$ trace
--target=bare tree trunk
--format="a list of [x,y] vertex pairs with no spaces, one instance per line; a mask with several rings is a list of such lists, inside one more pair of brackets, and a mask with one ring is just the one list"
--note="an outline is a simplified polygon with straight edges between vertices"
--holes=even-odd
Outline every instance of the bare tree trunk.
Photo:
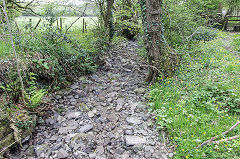
[[15,57],[17,68],[18,74],[20,81],[22,89],[21,92],[22,90],[22,98],[24,105],[26,105],[25,101],[24,90],[24,86],[22,78],[19,64],[18,57],[16,52],[15,45],[13,39],[11,27],[11,25],[10,25],[7,13],[6,9],[7,11],[5,0],[2,0],[4,8],[3,11],[5,15],[6,20],[8,27],[10,38],[12,46],[13,52]]

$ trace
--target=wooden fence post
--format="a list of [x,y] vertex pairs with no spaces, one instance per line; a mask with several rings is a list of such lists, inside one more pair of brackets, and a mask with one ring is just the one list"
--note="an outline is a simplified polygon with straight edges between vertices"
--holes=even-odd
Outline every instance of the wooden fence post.
[[85,31],[85,19],[83,17],[83,34]]
[[60,30],[62,30],[62,18],[60,18]]

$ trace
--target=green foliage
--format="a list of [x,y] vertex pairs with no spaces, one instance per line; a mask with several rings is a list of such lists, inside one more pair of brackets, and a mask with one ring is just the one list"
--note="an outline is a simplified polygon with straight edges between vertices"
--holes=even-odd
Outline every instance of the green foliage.
[[1,59],[5,59],[10,56],[12,49],[10,43],[7,43],[3,41],[0,41],[0,57]]
[[141,25],[139,22],[138,15],[140,11],[140,7],[137,1],[128,1],[122,0],[117,2],[115,7],[116,9],[114,13],[115,25],[115,30],[123,36],[129,39],[133,39],[140,31],[141,27]]
[[8,72],[0,72],[2,73],[1,75],[0,92],[4,92],[4,93],[9,99],[9,101],[16,103],[18,103],[20,99],[21,93],[21,87],[20,78],[19,80],[18,75],[15,70],[16,68],[12,66],[8,67],[7,65]]
[[29,119],[29,120],[24,121],[18,120],[15,122],[15,126],[17,126],[17,128],[24,130],[26,130],[32,127],[34,123],[35,124],[34,122],[33,124],[33,121]]
[[28,103],[28,107],[32,110],[34,110],[42,103],[42,99],[46,93],[46,91],[42,89],[38,89],[36,83],[37,83],[37,79],[35,74],[31,72],[28,75],[28,80],[26,82],[27,88],[25,93],[25,97],[26,97]]
[[94,59],[97,57],[101,57],[106,50],[108,46],[107,41],[108,43],[108,35],[106,35],[106,31],[104,27],[96,27],[84,33],[83,34],[81,29],[75,29],[70,32],[70,35],[72,39],[77,41],[83,49],[89,52],[92,57],[93,55]]
[[[3,97],[7,97],[6,96],[9,98],[8,101],[5,102],[5,106],[17,103],[21,103],[20,98],[21,100],[21,84],[18,76],[15,72],[13,68],[9,68],[8,67],[9,71],[6,75],[7,75],[7,78],[3,80],[0,86],[0,89],[5,93],[1,96]],[[36,80],[37,80],[34,73],[31,72],[25,75],[21,75],[23,76],[23,81],[26,89],[25,90],[25,98],[27,99],[28,107],[33,110],[39,105],[40,105],[42,101],[41,102],[42,97],[47,93],[42,89],[38,89],[36,85]],[[5,99],[7,98],[3,98],[2,100]]]
[[235,158],[239,158],[240,156],[239,152],[240,144],[239,140],[232,141],[209,145],[198,149],[196,147],[213,136],[220,135],[220,136],[217,140],[240,134],[240,128],[238,127],[227,135],[223,136],[220,134],[228,129],[239,120],[240,102],[240,65],[239,61],[231,51],[226,49],[226,42],[224,41],[229,35],[218,33],[219,37],[214,40],[205,43],[201,42],[190,47],[185,45],[180,52],[184,53],[182,63],[179,67],[176,77],[164,79],[159,78],[159,82],[151,86],[151,90],[149,95],[150,103],[150,110],[156,114],[156,121],[158,125],[158,128],[167,130],[171,139],[171,143],[175,148],[175,158]]
[[22,52],[26,55],[28,63],[28,67],[30,71],[36,74],[39,81],[48,82],[54,84],[51,86],[64,85],[68,81],[72,81],[76,77],[84,74],[93,72],[97,66],[94,63],[93,53],[90,51],[85,49],[80,45],[81,43],[75,39],[73,39],[70,35],[59,29],[54,26],[47,26],[46,28],[42,28],[39,32],[36,32],[35,39],[27,36],[23,37],[19,37],[18,41],[18,50]]
[[41,89],[42,90],[37,90],[31,93],[33,94],[29,96],[27,94],[26,96],[29,102],[29,108],[31,108],[33,110],[39,106],[42,102],[42,99],[46,93],[45,91]]
[[113,41],[112,39],[112,44],[115,45],[117,45],[122,42],[127,41],[127,39],[125,37],[121,36],[114,36]]
[[202,41],[209,41],[214,39],[217,35],[217,31],[218,30],[204,27],[199,27],[196,31],[192,37],[193,40]]
[[199,13],[207,11],[216,11],[218,9],[219,5],[219,4],[224,2],[224,0],[203,0],[205,1],[199,0],[192,0],[188,2],[189,7],[190,6],[192,6],[196,7],[197,5],[198,13]]
[[[163,2],[163,15],[162,19],[163,27],[163,33],[167,42],[172,46],[175,47],[187,41],[186,39],[194,33],[198,27],[203,25],[204,24],[204,20],[200,15],[201,12],[203,12],[203,6],[200,5],[200,3],[203,3],[207,1],[196,1],[198,0],[192,1],[172,0],[168,0]],[[190,40],[192,39],[187,39]]]

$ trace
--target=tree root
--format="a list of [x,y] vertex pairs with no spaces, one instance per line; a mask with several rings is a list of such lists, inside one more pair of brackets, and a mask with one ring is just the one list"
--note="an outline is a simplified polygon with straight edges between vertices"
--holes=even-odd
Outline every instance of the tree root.
[[[215,141],[213,141],[219,137],[219,135],[218,135],[216,136],[215,136],[208,140],[204,142],[196,148],[200,148],[203,147],[205,145],[212,143],[216,144],[217,143],[228,141],[230,141],[236,139],[240,137],[240,135],[234,136],[226,139]],[[238,122],[231,127],[231,128],[226,131],[222,133],[222,135],[226,135],[227,134],[234,129],[240,124],[240,121],[238,121]]]

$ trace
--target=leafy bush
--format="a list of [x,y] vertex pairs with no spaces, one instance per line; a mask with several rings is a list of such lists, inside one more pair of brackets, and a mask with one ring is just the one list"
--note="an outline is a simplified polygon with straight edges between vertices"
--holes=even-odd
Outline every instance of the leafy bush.
[[138,16],[140,9],[139,4],[136,2],[138,1],[118,1],[115,7],[117,8],[114,13],[115,23],[115,28],[116,30],[119,34],[120,35],[131,40],[135,38],[136,35],[140,32],[141,28],[141,24],[139,23]]
[[[79,76],[94,72],[98,65],[100,65],[102,60],[101,56],[106,49],[107,45],[104,30],[98,28],[91,30],[87,33],[83,33],[79,30],[68,30],[52,25],[54,19],[49,18],[47,22],[45,21],[43,25],[37,30],[32,30],[21,28],[20,29],[21,34],[13,34],[15,35],[14,39],[21,67],[21,73],[25,90],[24,92],[27,109],[34,111],[41,105],[43,96],[45,96],[48,91],[56,90],[75,80]],[[5,103],[6,108],[12,109],[12,105],[18,104],[23,105],[23,100],[21,94],[21,84],[17,73],[16,64],[13,59],[0,60],[0,93],[2,97],[4,96],[7,102]],[[10,52],[11,47],[4,43],[0,43],[0,49],[4,49]]]
[[163,29],[162,33],[163,32],[165,40],[173,47],[176,48],[183,43],[189,42],[192,43],[192,38],[190,38],[196,31],[199,32],[197,36],[195,36],[196,41],[197,40],[203,40],[207,41],[212,39],[214,36],[214,30],[208,29],[201,27],[200,31],[199,28],[200,26],[204,26],[206,23],[206,19],[202,18],[202,13],[206,13],[213,10],[217,10],[219,4],[221,0],[213,0],[209,1],[193,0],[189,1],[175,0],[165,0],[167,1],[163,1],[163,15],[162,19]]
[[42,29],[36,33],[35,37],[24,37],[19,39],[19,45],[18,50],[24,52],[27,58],[27,64],[30,72],[35,73],[39,82],[42,82],[50,84],[54,86],[60,86],[66,84],[67,81],[71,81],[75,79],[75,77],[85,74],[90,73],[94,71],[96,67],[93,56],[89,50],[83,49],[77,40],[73,40],[64,32],[53,26],[49,26]]

